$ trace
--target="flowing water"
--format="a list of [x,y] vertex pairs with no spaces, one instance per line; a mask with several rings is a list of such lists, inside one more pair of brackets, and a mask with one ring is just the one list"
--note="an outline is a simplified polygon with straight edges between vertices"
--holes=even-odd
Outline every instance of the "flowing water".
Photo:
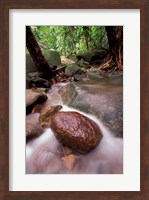
[[123,138],[115,137],[113,133],[105,126],[101,120],[93,115],[89,114],[63,104],[60,96],[54,88],[48,95],[48,99],[45,104],[50,104],[54,105],[61,104],[63,107],[62,111],[76,111],[86,116],[96,122],[102,131],[103,137],[99,144],[94,150],[87,154],[81,154],[73,152],[69,149],[63,146],[58,142],[50,128],[45,129],[42,135],[37,138],[32,140],[27,143],[26,148],[26,174],[47,174],[45,173],[53,174],[72,174],[70,173],[77,174],[118,174],[123,173]]

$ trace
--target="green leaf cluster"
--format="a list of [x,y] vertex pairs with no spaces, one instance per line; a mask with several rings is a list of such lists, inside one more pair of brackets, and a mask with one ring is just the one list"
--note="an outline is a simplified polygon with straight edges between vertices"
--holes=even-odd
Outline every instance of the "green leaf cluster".
[[41,48],[48,49],[54,49],[60,52],[60,54],[65,56],[68,57],[72,57],[81,52],[93,50],[101,48],[105,48],[108,49],[108,41],[106,33],[105,28],[104,26],[31,26],[33,32]]

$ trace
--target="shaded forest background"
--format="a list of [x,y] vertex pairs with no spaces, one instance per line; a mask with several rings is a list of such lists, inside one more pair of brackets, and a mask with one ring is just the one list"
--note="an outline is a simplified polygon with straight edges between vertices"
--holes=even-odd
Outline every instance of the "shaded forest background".
[[97,49],[103,48],[108,50],[109,48],[108,40],[106,31],[104,26],[31,26],[31,28],[41,48],[46,49],[53,49],[57,50],[60,54],[70,58],[76,57],[76,55],[82,52],[89,51],[91,51]]
[[[34,62],[34,64],[38,73],[34,74],[30,73],[27,77],[28,83],[29,83],[27,87],[31,87],[34,85],[43,85],[42,82],[45,82],[44,78],[52,83],[71,80],[85,80],[86,77],[88,77],[88,73],[94,68],[98,69],[100,70],[96,73],[100,75],[102,74],[101,70],[110,74],[116,71],[123,71],[123,26],[26,26],[26,53],[29,54]],[[46,60],[45,55],[45,50],[51,51],[52,49],[60,54],[61,59],[70,59],[70,62],[73,61],[73,65],[67,65],[60,66],[60,64],[53,65],[49,64],[52,58],[52,57]],[[49,87],[49,83],[46,83],[46,87]],[[81,63],[78,62],[81,61]]]

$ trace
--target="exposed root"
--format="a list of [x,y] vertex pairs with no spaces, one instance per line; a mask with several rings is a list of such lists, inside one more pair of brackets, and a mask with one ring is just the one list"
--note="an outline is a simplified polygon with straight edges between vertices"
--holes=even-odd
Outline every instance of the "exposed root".
[[[111,68],[110,62],[112,65],[113,66],[112,62],[113,64],[112,59],[113,58],[111,54],[110,58],[108,58],[108,61],[106,57],[106,62],[105,63],[103,62],[105,64],[100,65],[100,67],[98,67],[102,70],[105,70]],[[108,57],[110,56],[106,56]]]
[[[115,55],[115,53],[111,54],[107,55],[107,56],[103,61],[101,65],[98,67],[102,70],[108,70],[113,68],[115,72],[116,71],[123,71],[122,58],[120,54],[119,55],[118,59]],[[114,58],[113,60],[114,55],[116,57],[116,61],[114,63]]]

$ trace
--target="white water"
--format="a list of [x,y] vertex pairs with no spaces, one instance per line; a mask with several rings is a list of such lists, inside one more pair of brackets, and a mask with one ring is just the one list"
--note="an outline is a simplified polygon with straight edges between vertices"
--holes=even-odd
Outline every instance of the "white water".
[[[44,173],[57,173],[57,174],[61,173],[89,174],[95,173],[100,174],[104,174],[123,173],[123,140],[120,138],[116,138],[97,118],[93,116],[79,111],[75,109],[69,107],[64,104],[62,111],[76,111],[90,118],[96,122],[99,126],[102,132],[103,136],[101,141],[98,146],[94,150],[87,154],[72,154],[75,159],[75,163],[72,168],[67,167],[64,165],[63,158],[66,154],[63,147],[57,140],[52,132],[50,128],[46,129],[43,134],[39,137],[27,143],[26,148],[26,173],[30,173],[32,174],[39,173],[43,174]],[[57,95],[55,93],[57,99],[56,104],[62,104],[60,98],[58,101]],[[50,102],[54,102],[52,98]]]

